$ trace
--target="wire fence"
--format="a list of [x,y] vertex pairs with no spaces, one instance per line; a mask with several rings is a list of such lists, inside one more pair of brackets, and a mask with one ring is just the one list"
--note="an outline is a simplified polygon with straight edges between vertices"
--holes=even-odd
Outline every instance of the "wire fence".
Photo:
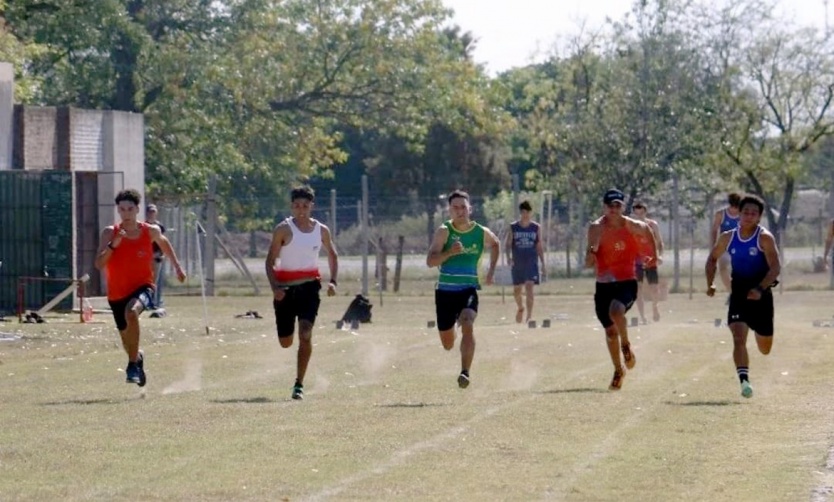
[[[447,217],[445,194],[423,199],[398,195],[368,196],[368,230],[362,228],[362,198],[342,197],[335,190],[318,198],[312,216],[329,226],[334,235],[337,248],[343,257],[362,256],[363,238],[367,236],[371,257],[381,253],[392,259],[382,267],[386,272],[393,267],[394,258],[399,252],[406,256],[406,270],[415,270],[407,264],[423,263],[433,230]],[[660,271],[669,290],[682,291],[703,286],[703,268],[708,252],[713,213],[722,207],[723,197],[717,196],[700,215],[694,215],[683,206],[677,208],[678,221],[670,204],[650,204],[649,217],[658,221],[665,247],[664,260]],[[783,266],[782,283],[793,289],[816,289],[829,287],[833,280],[822,268],[821,256],[829,220],[828,193],[810,190],[799,192],[787,227],[781,236]],[[590,221],[602,213],[589,213],[578,205],[558,200],[546,204],[544,194],[521,194],[534,200],[535,217],[542,225],[549,280],[591,275],[583,266],[586,228]],[[198,245],[205,256],[205,244],[195,230],[198,222],[205,222],[207,211],[205,201],[191,199],[183,204],[173,200],[159,203],[159,218],[166,226],[168,236],[190,275],[198,273]],[[260,229],[244,232],[221,212],[216,255],[218,260],[243,261],[257,278],[263,276],[263,263],[271,238],[271,226],[289,215],[288,206],[286,211],[275,215],[272,222]],[[473,219],[490,227],[503,242],[514,212],[515,195],[501,208],[494,198],[472,197]],[[216,279],[222,285],[225,275],[219,272]],[[376,265],[371,263],[371,273],[378,276]]]

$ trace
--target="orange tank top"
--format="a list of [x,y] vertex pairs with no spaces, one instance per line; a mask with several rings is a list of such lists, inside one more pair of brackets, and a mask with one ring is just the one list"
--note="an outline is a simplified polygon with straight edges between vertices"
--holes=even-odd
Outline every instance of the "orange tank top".
[[[639,245],[639,254],[638,261],[642,262],[644,258],[648,257],[652,255],[653,248],[651,240],[649,236],[642,234],[635,237]],[[649,226],[649,219],[644,222]]]
[[618,228],[610,228],[604,226],[596,255],[596,270],[597,282],[615,282],[636,279],[635,263],[640,253],[640,247],[635,237],[626,227]]
[[[153,253],[152,240],[148,223],[139,222],[140,233],[138,238],[134,239],[123,238],[117,248],[113,250],[110,258],[106,265],[107,293],[108,300],[114,301],[123,300],[140,288],[144,286],[154,287]],[[114,235],[119,232],[120,227],[117,223],[114,227]]]

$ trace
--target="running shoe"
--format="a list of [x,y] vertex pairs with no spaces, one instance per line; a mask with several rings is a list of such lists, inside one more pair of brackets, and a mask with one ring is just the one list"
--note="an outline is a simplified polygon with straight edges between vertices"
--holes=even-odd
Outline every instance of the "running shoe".
[[144,369],[144,352],[141,350],[139,350],[138,357],[136,364],[139,374],[139,380],[137,383],[139,387],[144,387],[146,384],[146,375]]
[[303,400],[304,398],[303,385],[301,384],[296,383],[293,388],[292,395],[292,399],[297,400]]
[[753,389],[749,381],[746,380],[741,382],[741,395],[745,398],[749,398],[753,396]]
[[458,384],[461,389],[463,389],[467,388],[470,382],[470,378],[468,374],[464,372],[461,372],[457,379]]
[[129,362],[125,371],[126,375],[126,383],[132,383],[139,384],[140,380],[140,371],[138,366],[136,362]]

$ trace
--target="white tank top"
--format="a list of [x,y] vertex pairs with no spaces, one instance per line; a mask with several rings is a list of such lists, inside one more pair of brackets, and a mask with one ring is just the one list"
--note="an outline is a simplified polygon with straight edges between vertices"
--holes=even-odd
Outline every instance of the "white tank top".
[[292,238],[289,244],[282,247],[279,254],[278,263],[274,270],[278,283],[283,286],[291,286],[314,280],[319,280],[318,259],[322,243],[321,232],[321,225],[315,220],[312,232],[302,232],[294,223],[291,216],[285,220],[292,231]]

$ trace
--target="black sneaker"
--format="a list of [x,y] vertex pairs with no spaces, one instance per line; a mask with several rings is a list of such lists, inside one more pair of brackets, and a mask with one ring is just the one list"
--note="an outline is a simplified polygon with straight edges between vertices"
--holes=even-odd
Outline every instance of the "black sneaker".
[[139,380],[137,383],[139,387],[144,387],[146,384],[146,375],[144,369],[144,352],[140,349],[138,356],[136,364],[139,372]]
[[470,378],[468,374],[462,371],[458,377],[457,381],[460,388],[463,389],[467,388],[470,382]]
[[303,385],[301,384],[296,383],[293,388],[292,395],[292,399],[297,400],[303,400],[304,396],[303,389]]
[[137,384],[141,381],[140,376],[140,371],[139,367],[136,362],[129,362],[125,371],[126,375],[126,383],[133,383]]

